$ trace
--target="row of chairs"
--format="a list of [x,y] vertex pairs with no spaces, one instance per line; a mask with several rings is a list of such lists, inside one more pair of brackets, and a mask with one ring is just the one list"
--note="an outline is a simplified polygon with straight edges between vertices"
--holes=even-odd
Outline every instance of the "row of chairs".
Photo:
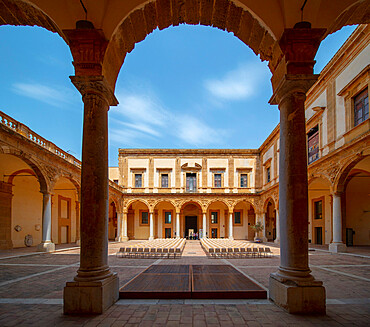
[[272,257],[273,255],[269,247],[265,247],[259,246],[258,247],[254,246],[250,243],[248,244],[244,242],[229,240],[224,240],[202,239],[201,244],[207,256],[214,258],[251,258]]
[[116,255],[121,258],[181,258],[183,250],[185,246],[185,239],[159,239],[157,240],[149,241],[141,243],[140,244],[127,247],[122,247]]

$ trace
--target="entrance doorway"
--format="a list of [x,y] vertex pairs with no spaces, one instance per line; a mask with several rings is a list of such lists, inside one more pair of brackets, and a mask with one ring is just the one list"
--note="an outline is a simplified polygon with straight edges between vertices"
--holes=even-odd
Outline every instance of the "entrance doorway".
[[189,238],[191,230],[193,233],[197,233],[198,231],[197,218],[199,217],[195,216],[185,216],[185,237],[188,238]]
[[315,238],[316,242],[315,244],[323,245],[322,244],[322,227],[315,227]]
[[211,238],[218,238],[217,228],[212,228],[211,231]]

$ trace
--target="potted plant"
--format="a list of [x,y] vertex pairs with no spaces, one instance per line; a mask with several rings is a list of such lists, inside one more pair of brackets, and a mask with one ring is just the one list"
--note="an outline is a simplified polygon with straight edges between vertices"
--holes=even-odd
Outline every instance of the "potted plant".
[[255,235],[254,241],[260,243],[262,242],[262,240],[259,236],[259,233],[264,230],[264,226],[263,225],[260,221],[258,222],[254,225],[251,226],[251,227],[256,233],[256,237]]

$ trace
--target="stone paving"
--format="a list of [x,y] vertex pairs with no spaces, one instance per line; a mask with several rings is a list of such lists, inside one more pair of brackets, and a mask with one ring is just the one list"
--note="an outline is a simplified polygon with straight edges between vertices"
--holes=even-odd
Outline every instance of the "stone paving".
[[[327,312],[326,316],[303,315],[290,315],[267,300],[120,300],[102,315],[96,316],[63,316],[63,288],[66,282],[73,279],[79,264],[79,249],[72,245],[57,247],[57,252],[50,254],[35,254],[35,249],[16,249],[12,251],[0,251],[0,326],[348,326],[370,326],[370,247],[351,248],[349,254],[330,254],[323,246],[309,252],[310,265],[314,276],[324,282],[327,294]],[[121,287],[151,264],[231,264],[267,290],[269,274],[277,270],[279,263],[279,248],[271,243],[266,244],[273,247],[274,258],[238,259],[213,259],[207,258],[198,241],[188,241],[181,259],[135,259],[117,258],[115,254],[121,246],[128,245],[116,242],[109,244],[109,264],[112,270],[118,272]],[[134,244],[139,241],[131,241],[127,244]]]

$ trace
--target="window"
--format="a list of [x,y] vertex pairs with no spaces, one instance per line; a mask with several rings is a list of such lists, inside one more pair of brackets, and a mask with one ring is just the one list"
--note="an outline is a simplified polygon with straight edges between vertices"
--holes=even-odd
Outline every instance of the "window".
[[221,173],[215,173],[214,176],[214,187],[219,188],[223,187],[222,186],[222,182],[221,184],[222,178],[222,177]]
[[314,219],[322,219],[322,200],[318,201],[315,201],[314,204]]
[[311,129],[308,133],[307,135],[308,139],[308,164],[312,163],[313,162],[318,159],[319,159],[319,134],[318,125],[317,125]]
[[172,222],[172,217],[171,212],[165,212],[165,224],[171,224]]
[[142,186],[142,174],[135,174],[135,187],[137,188],[141,188]]
[[271,167],[267,167],[266,170],[266,178],[268,184],[271,180]]
[[186,176],[186,191],[189,192],[196,192],[196,173],[187,173]]
[[168,174],[162,174],[161,177],[161,187],[164,188],[168,188],[169,184],[168,186],[169,182],[168,184],[169,179],[168,176],[169,178]]
[[235,213],[234,211],[234,224],[236,225],[240,225],[241,223],[241,213],[240,211],[236,211]]
[[211,212],[211,224],[218,224],[218,212]]
[[248,174],[240,174],[240,187],[244,188],[248,187]]
[[149,223],[148,212],[144,211],[142,212],[141,213],[141,224],[144,225],[148,225]]
[[360,124],[369,118],[369,113],[368,94],[368,90],[366,89],[360,93],[356,96],[354,98],[354,126],[356,126]]

